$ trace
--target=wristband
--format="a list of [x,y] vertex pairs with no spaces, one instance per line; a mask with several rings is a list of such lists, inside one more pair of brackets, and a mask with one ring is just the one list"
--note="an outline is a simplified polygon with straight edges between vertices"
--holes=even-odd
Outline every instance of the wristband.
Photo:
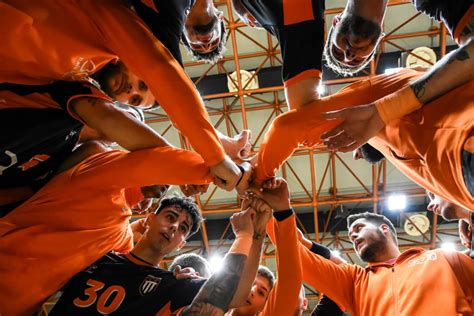
[[311,245],[310,251],[325,258],[329,260],[331,256],[331,252],[330,249],[325,246],[322,245],[314,242],[312,242],[312,247]]
[[228,253],[241,254],[247,255],[249,254],[253,239],[251,234],[250,234],[244,233],[246,234],[239,235],[234,241]]
[[274,218],[278,221],[280,222],[294,214],[294,212],[293,208],[289,208],[291,209],[280,211],[274,211],[273,214]]
[[400,118],[407,114],[411,113],[416,110],[422,107],[422,103],[418,100],[410,86],[406,86],[400,90],[388,95],[385,97],[374,102],[380,116],[383,122],[387,125],[392,121]]

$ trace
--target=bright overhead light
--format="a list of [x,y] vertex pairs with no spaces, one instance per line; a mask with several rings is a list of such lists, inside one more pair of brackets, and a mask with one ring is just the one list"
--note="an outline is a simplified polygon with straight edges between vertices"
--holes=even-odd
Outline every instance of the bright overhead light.
[[387,74],[393,74],[397,72],[398,72],[404,68],[398,67],[396,68],[389,68],[385,69],[384,73]]
[[393,194],[388,197],[388,209],[391,211],[399,210],[403,210],[405,209],[407,204],[406,195],[402,194]]
[[341,252],[339,250],[335,249],[336,250],[331,250],[331,252],[333,255],[337,257],[341,257]]
[[445,250],[446,251],[456,251],[456,245],[454,243],[450,242],[443,242],[441,245],[441,249]]
[[319,95],[324,95],[326,91],[326,89],[324,85],[320,84],[319,86],[318,84],[317,91]]
[[222,256],[218,255],[214,255],[210,258],[209,262],[211,269],[212,272],[215,273],[220,271],[223,267],[224,262],[224,258]]

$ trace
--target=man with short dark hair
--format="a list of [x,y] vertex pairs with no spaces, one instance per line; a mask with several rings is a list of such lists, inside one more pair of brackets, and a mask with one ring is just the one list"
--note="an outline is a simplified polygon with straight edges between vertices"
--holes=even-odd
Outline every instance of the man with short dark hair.
[[196,60],[214,63],[221,57],[225,47],[226,39],[226,31],[224,20],[223,12],[217,9],[212,0],[185,0],[171,1],[153,0],[149,1],[137,0],[131,0],[133,6],[140,18],[144,21],[158,39],[167,47],[178,62],[182,65],[182,58],[179,46],[181,40],[186,49]]
[[[164,190],[152,190],[155,183],[184,184],[188,183],[205,184],[211,181],[212,177],[202,158],[197,153],[168,147],[162,147],[129,152],[115,150],[93,155],[68,170],[58,174],[30,199],[0,220],[0,280],[2,291],[0,298],[0,312],[4,315],[18,315],[32,313],[42,301],[62,287],[68,279],[111,251],[126,252],[132,248],[132,234],[129,227],[131,208],[151,192],[161,195]],[[24,287],[25,283],[29,284],[27,292]],[[176,167],[170,168],[170,162]]]
[[[143,236],[130,252],[122,255],[110,253],[97,261],[88,268],[71,279],[66,288],[64,293],[52,310],[51,315],[95,315],[116,313],[121,314],[154,315],[175,313],[185,315],[208,315],[203,310],[211,309],[215,312],[225,312],[228,307],[241,303],[236,295],[240,286],[250,284],[242,280],[254,277],[244,274],[250,270],[246,262],[255,228],[252,222],[256,210],[250,208],[234,215],[230,219],[236,238],[224,260],[226,265],[222,272],[216,273],[207,280],[202,278],[196,279],[176,279],[172,272],[159,268],[160,261],[168,254],[183,247],[189,237],[198,231],[202,218],[195,202],[188,198],[173,197],[163,199],[160,206],[155,213],[147,214],[146,230]],[[256,221],[268,219],[260,216]],[[205,309],[203,303],[208,305]],[[185,311],[181,311],[188,306]]]
[[338,265],[308,251],[301,251],[304,280],[312,286],[323,292],[353,315],[424,315],[435,314],[451,316],[462,314],[469,315],[474,312],[473,291],[472,285],[474,281],[474,262],[467,256],[458,252],[445,252],[439,249],[427,251],[419,248],[411,248],[400,254],[394,234],[394,229],[387,219],[371,212],[348,216],[348,233],[358,257],[369,263],[366,268],[346,264]]

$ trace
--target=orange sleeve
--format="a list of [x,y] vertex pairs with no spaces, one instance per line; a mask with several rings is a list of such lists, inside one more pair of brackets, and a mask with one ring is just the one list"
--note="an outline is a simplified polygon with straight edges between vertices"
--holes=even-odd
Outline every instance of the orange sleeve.
[[412,80],[423,74],[407,69],[394,74],[384,74],[352,84],[333,95],[309,103],[297,110],[292,110],[277,117],[272,123],[262,142],[257,159],[257,164],[254,175],[255,183],[260,184],[266,180],[275,176],[275,171],[289,158],[300,143],[307,141],[314,144],[321,143],[321,134],[340,124],[341,120],[324,120],[321,116],[322,112],[338,110],[345,108],[374,102],[402,88]]
[[299,295],[302,284],[302,275],[298,243],[299,245],[296,228],[295,216],[294,214],[289,217],[281,221],[274,220],[274,224],[277,266],[277,280],[265,305],[262,316],[282,316],[293,315],[297,307],[299,299]]
[[98,188],[102,187],[115,188],[125,188],[138,187],[157,184],[168,184],[172,185],[189,184],[206,184],[212,182],[212,177],[202,158],[196,153],[190,151],[169,147],[159,147],[157,148],[146,149],[133,152],[111,151],[95,155],[87,159],[73,169],[71,176],[74,177],[74,181],[80,181],[84,187],[91,187]]
[[463,290],[465,295],[468,297],[471,304],[471,307],[474,311],[474,290],[473,286],[474,282],[474,260],[469,257],[469,256],[459,252],[443,252],[452,269],[455,274],[461,289]]
[[302,245],[299,246],[300,251],[303,279],[306,283],[315,288],[329,297],[340,306],[343,306],[350,311],[354,309],[354,290],[356,279],[356,274],[362,271],[362,268],[347,264],[337,264],[320,256],[313,253],[308,249]]
[[159,103],[164,109],[171,120],[183,134],[187,137],[194,148],[204,159],[207,165],[211,166],[219,163],[224,159],[225,153],[214,128],[210,121],[202,100],[195,86],[179,64],[161,42],[157,40],[142,21],[129,9],[124,5],[119,5],[113,1],[108,1],[105,5],[101,2],[93,1],[93,9],[89,12],[96,23],[107,45],[127,66],[130,70],[145,81]]

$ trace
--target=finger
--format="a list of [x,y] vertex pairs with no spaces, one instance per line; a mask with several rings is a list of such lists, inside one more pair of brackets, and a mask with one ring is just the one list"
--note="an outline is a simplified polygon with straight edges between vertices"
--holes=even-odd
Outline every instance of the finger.
[[242,201],[241,210],[243,211],[245,210],[250,206],[251,202],[249,198],[246,198],[242,199]]
[[345,132],[343,132],[329,139],[324,142],[328,148],[328,149],[332,150],[334,149],[338,149],[341,147],[347,146],[353,143],[354,139],[351,137]]
[[360,147],[361,143],[357,141],[353,141],[353,142],[347,145],[340,146],[337,150],[343,152],[350,152],[354,150],[359,147]]
[[327,120],[331,120],[339,118],[343,119],[345,117],[345,113],[346,113],[348,109],[340,109],[342,110],[330,111],[326,112],[322,112],[321,115],[322,118]]
[[229,186],[228,182],[218,177],[215,177],[214,180],[214,184],[220,188],[226,190],[226,191],[230,191],[234,188],[231,186]]
[[344,124],[341,124],[324,133],[320,136],[320,139],[323,140],[329,140],[329,139],[338,135],[344,132]]

